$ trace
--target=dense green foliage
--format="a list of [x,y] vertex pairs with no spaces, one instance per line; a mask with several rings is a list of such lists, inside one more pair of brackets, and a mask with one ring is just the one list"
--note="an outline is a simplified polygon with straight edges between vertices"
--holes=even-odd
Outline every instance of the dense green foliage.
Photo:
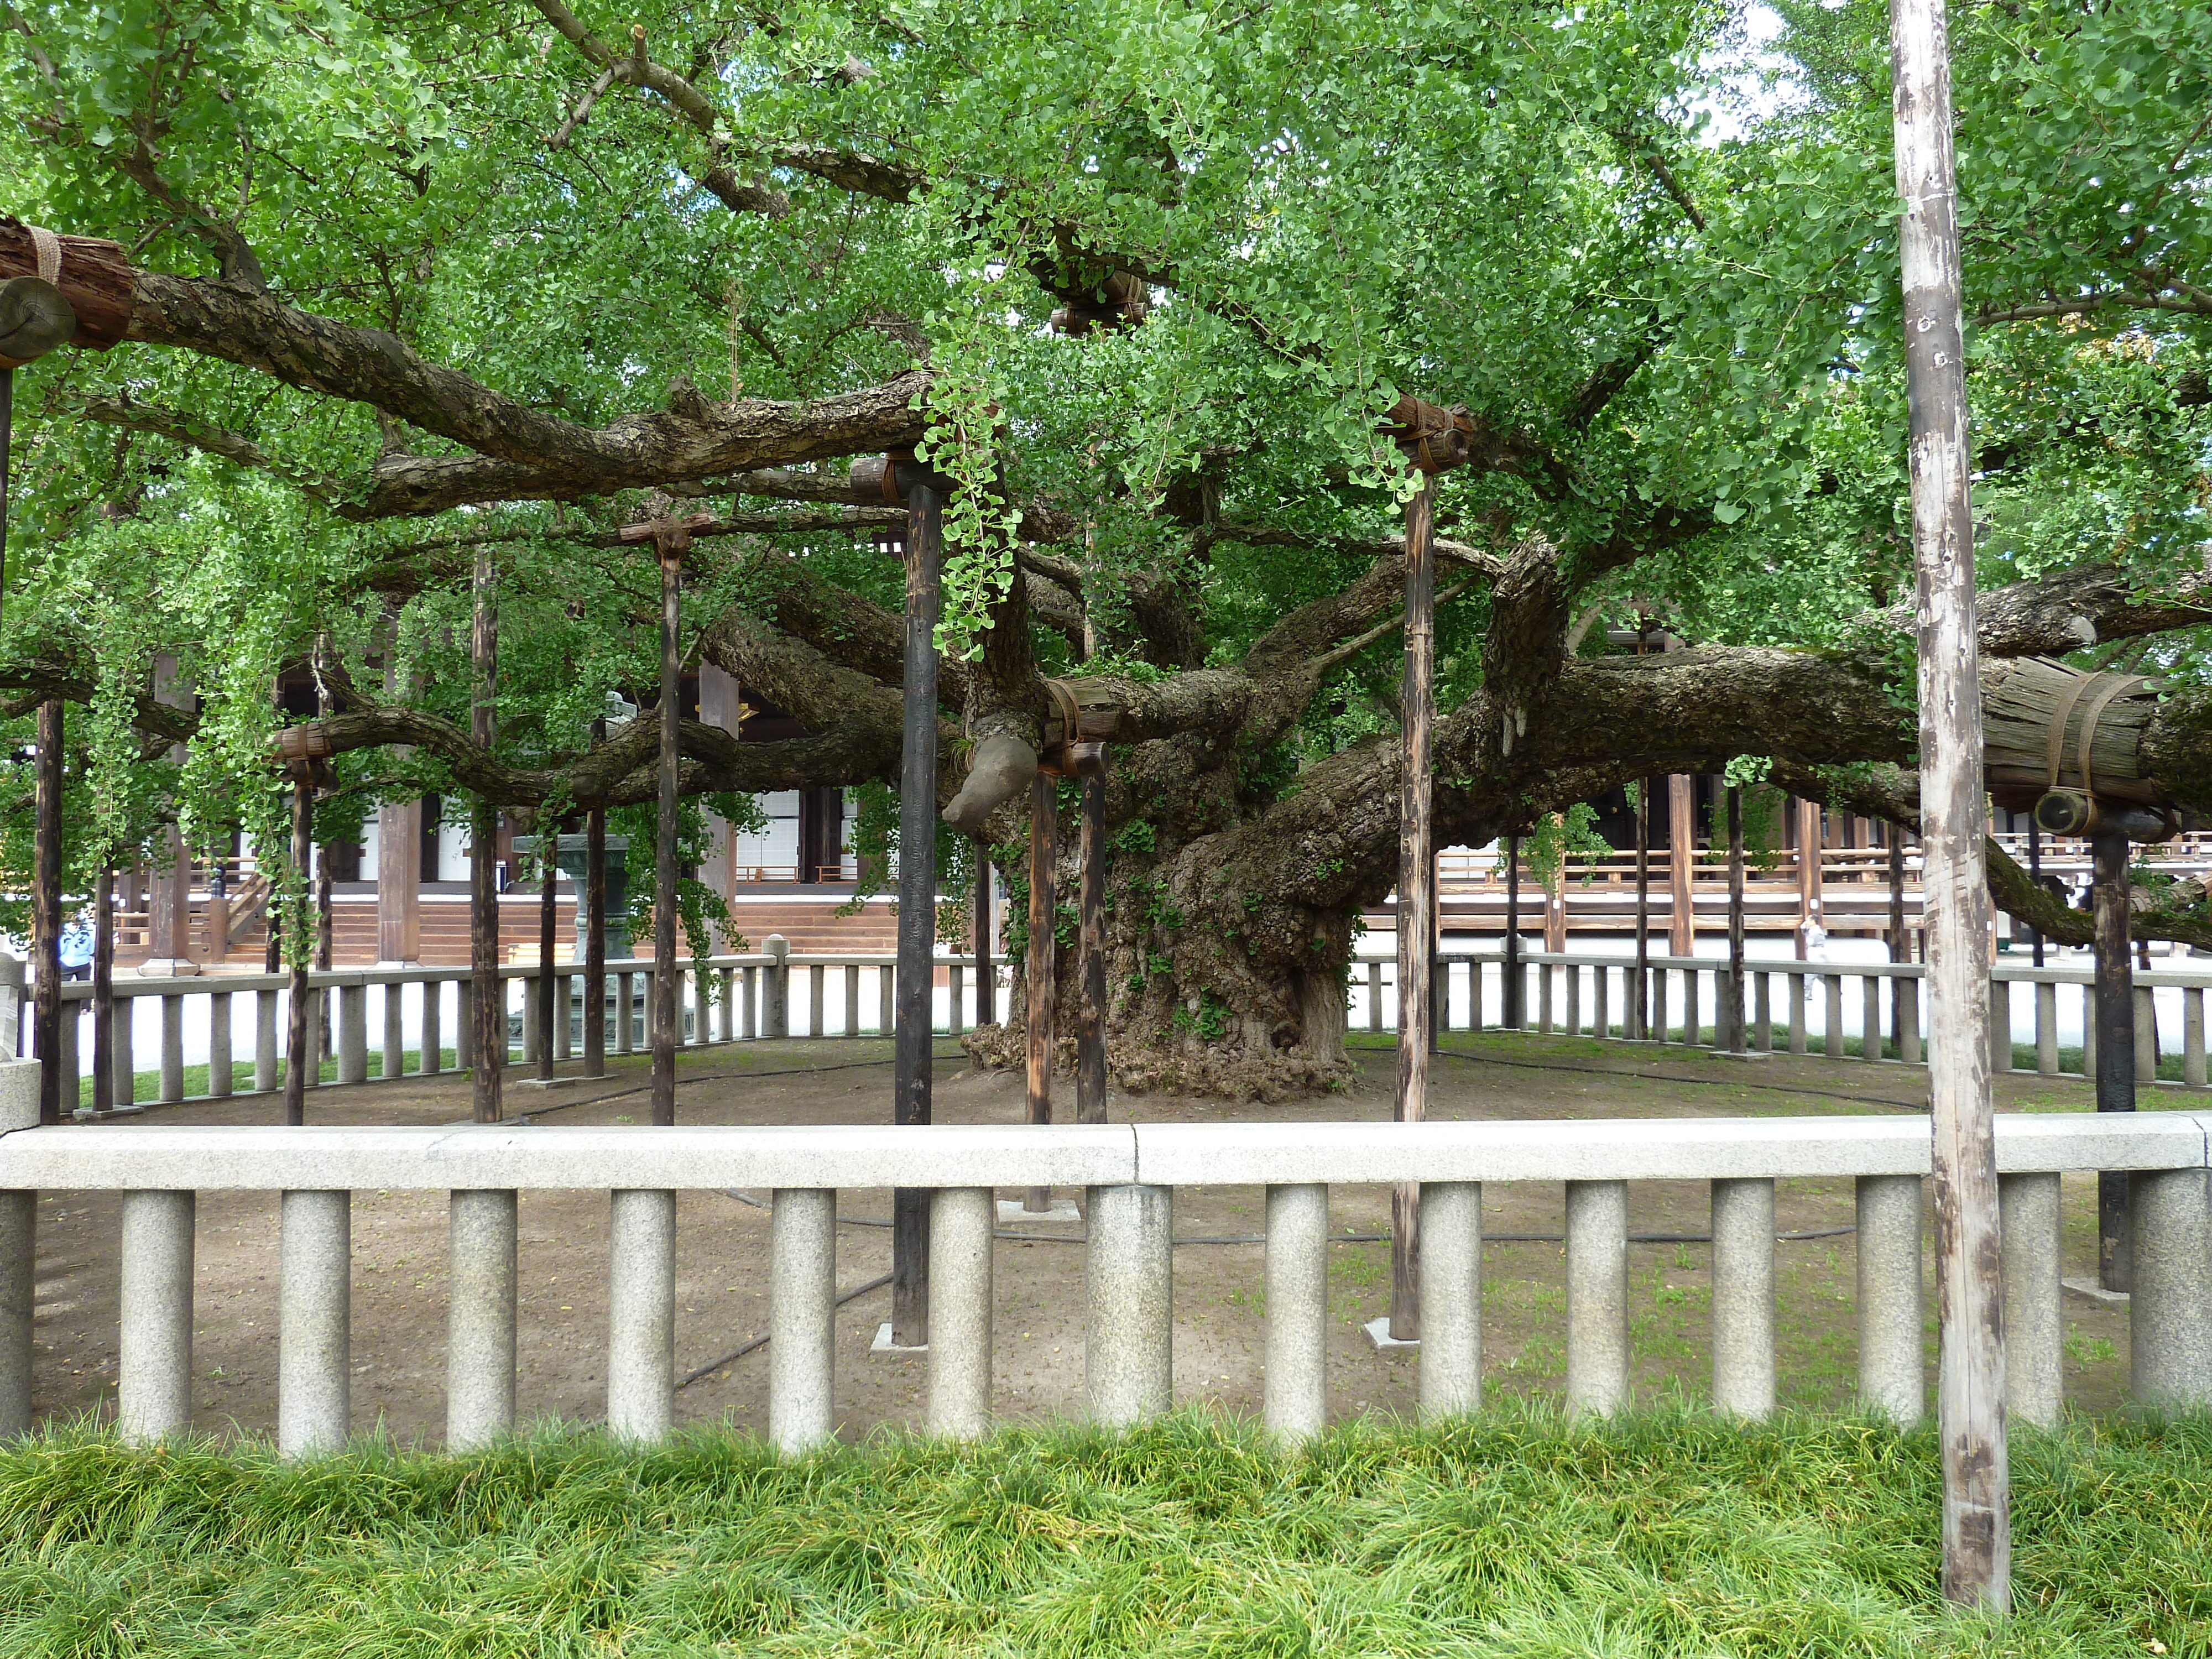
[[[1230,665],[1285,613],[1364,571],[1409,480],[1374,422],[1402,389],[1474,410],[1483,459],[1443,483],[1439,526],[1479,546],[1556,546],[1595,653],[1613,626],[1654,621],[1698,641],[1824,646],[1909,588],[1885,15],[1881,0],[1689,1],[1240,7],[1129,0],[720,9],[659,0],[621,14],[543,1],[11,0],[0,43],[0,155],[17,212],[124,243],[148,269],[254,285],[307,312],[375,330],[573,436],[628,417],[858,392],[927,361],[926,453],[1005,498],[955,497],[943,644],[964,654],[1009,577],[1011,515],[1030,507],[1083,574],[1088,634],[1035,630],[1048,672],[1088,649],[1142,661],[1132,588],[1169,582],[1190,594],[1204,660]],[[360,675],[396,655],[404,698],[454,719],[465,709],[465,543],[496,536],[503,610],[501,753],[553,763],[575,752],[605,690],[652,684],[652,577],[634,550],[592,540],[670,501],[592,483],[565,452],[476,436],[366,381],[319,392],[273,379],[251,340],[222,356],[147,345],[58,354],[22,374],[4,660],[74,664],[99,717],[79,724],[94,787],[78,853],[137,846],[170,813],[198,845],[235,823],[273,840],[282,805],[263,768],[270,678],[319,636]],[[2208,527],[2207,327],[2212,327],[2212,12],[2159,0],[1960,7],[1953,35],[1984,584],[2107,560],[2154,592],[2200,572]],[[897,575],[851,531],[774,526],[702,545],[686,629],[760,605],[762,570],[786,556],[879,603],[895,599]],[[1393,637],[1335,666],[1255,791],[1396,725]],[[180,776],[135,764],[124,708],[156,648],[180,653],[207,710]],[[539,466],[420,521],[386,491],[404,463],[469,456]],[[1449,708],[1483,687],[1492,593],[1477,580],[1445,604],[1439,694]],[[1047,318],[1121,270],[1150,283],[1141,325],[1066,338]],[[451,782],[421,755],[348,760],[353,805]],[[2172,632],[2094,653],[2202,680],[2202,641]],[[674,469],[662,483],[760,509],[775,489]],[[633,47],[660,89],[593,80]],[[5,862],[23,867],[19,805]]]
[[1687,1413],[1577,1429],[1523,1407],[1417,1431],[1367,1422],[1335,1431],[1306,1455],[1282,1455],[1249,1428],[1188,1413],[1117,1439],[1076,1431],[1011,1431],[970,1449],[890,1438],[786,1465],[746,1438],[702,1432],[652,1454],[550,1437],[461,1459],[368,1448],[289,1467],[255,1449],[126,1451],[107,1438],[66,1433],[0,1452],[0,1644],[21,1659],[161,1654],[164,1659],[432,1659],[732,1654],[957,1656],[1652,1656],[1699,1654],[2203,1656],[2212,1648],[2212,1441],[2202,1419],[2161,1426],[2124,1421],[2014,1439],[2015,1617],[2002,1626],[1944,1607],[1938,1595],[1936,1442],[1853,1420],[1798,1419],[1752,1429]]

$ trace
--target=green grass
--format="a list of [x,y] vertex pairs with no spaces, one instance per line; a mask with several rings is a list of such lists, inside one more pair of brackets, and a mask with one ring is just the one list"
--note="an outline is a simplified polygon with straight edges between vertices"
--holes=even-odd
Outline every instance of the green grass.
[[1744,1430],[1684,1409],[1576,1430],[1538,1407],[1511,1407],[1420,1431],[1366,1422],[1334,1432],[1306,1455],[1278,1454],[1249,1425],[1186,1413],[1116,1440],[1073,1430],[1008,1432],[974,1448],[888,1437],[786,1465],[741,1435],[699,1431],[656,1452],[624,1451],[597,1436],[540,1436],[458,1459],[370,1446],[288,1468],[261,1449],[126,1449],[102,1434],[69,1431],[0,1451],[0,1651],[21,1659],[283,1656],[284,1659],[531,1659],[707,1655],[1305,1656],[1839,1655],[2204,1655],[2212,1651],[2212,1423],[2116,1420],[2014,1437],[2015,1617],[2003,1625],[1948,1608],[1938,1599],[1936,1439],[1852,1419],[1803,1417]]

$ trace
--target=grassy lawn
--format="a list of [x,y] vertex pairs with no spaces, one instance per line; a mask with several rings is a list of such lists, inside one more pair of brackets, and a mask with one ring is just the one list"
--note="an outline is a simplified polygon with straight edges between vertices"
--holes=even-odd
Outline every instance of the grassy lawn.
[[745,1437],[702,1432],[658,1452],[625,1452],[594,1435],[534,1437],[459,1459],[369,1448],[291,1468],[258,1450],[129,1450],[92,1433],[64,1432],[0,1451],[0,1651],[23,1659],[125,1656],[371,1656],[1054,1655],[1272,1656],[2203,1655],[2212,1651],[2212,1423],[2113,1419],[2014,1438],[2016,1617],[2002,1626],[1948,1610],[1936,1596],[1938,1501],[1935,1437],[1817,1416],[1749,1431],[1683,1411],[1574,1430],[1538,1407],[1507,1407],[1431,1431],[1364,1421],[1296,1455],[1273,1452],[1249,1425],[1188,1413],[1117,1440],[1076,1431],[1010,1432],[971,1449],[888,1437],[786,1466]]

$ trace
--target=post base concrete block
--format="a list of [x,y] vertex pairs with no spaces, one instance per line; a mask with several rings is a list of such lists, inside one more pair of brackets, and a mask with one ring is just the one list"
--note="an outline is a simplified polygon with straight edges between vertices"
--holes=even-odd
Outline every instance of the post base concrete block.
[[1081,1224],[1082,1217],[1072,1197],[1054,1199],[1046,1212],[1036,1212],[1025,1209],[1022,1200],[999,1199],[996,1202],[996,1219],[998,1226],[1019,1225],[1043,1225],[1073,1226]]
[[887,1320],[879,1325],[870,1350],[872,1355],[902,1358],[928,1355],[929,1349],[927,1345],[898,1345],[892,1340],[892,1323]]
[[2124,1308],[2130,1304],[2131,1297],[2129,1291],[2107,1290],[2094,1279],[2069,1278],[2062,1279],[2063,1288],[2066,1292],[2101,1306]]
[[580,1077],[556,1077],[550,1079],[538,1079],[535,1078],[511,1080],[510,1085],[526,1089],[549,1090],[575,1086],[586,1079]]
[[1363,1328],[1377,1352],[1403,1352],[1418,1349],[1420,1346],[1419,1339],[1395,1339],[1389,1334],[1389,1316],[1385,1315],[1367,1322]]

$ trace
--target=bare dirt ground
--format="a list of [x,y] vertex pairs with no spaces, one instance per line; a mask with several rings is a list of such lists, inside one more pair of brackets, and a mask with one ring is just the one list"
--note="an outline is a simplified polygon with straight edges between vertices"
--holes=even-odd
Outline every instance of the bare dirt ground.
[[[1591,1038],[1455,1036],[1433,1069],[1431,1115],[1448,1119],[1704,1116],[1898,1111],[1925,1101],[1924,1079],[1893,1065],[1778,1057],[1756,1064]],[[447,1201],[443,1193],[362,1191],[354,1195],[353,1427],[410,1443],[442,1435],[447,1286]],[[599,1191],[529,1191],[521,1195],[519,1408],[523,1419],[594,1422],[604,1407],[607,1200]],[[197,1426],[209,1432],[270,1433],[276,1413],[277,1195],[210,1192],[198,1206],[195,1368]],[[52,1192],[40,1201],[36,1406],[58,1421],[112,1410],[117,1369],[118,1195]],[[726,1046],[684,1060],[678,1108],[685,1122],[832,1124],[889,1119],[889,1043],[872,1038]],[[1511,1393],[1556,1391],[1564,1369],[1563,1193],[1556,1183],[1492,1184],[1484,1190],[1486,1387]],[[1018,1223],[999,1243],[995,1316],[998,1410],[1010,1420],[1072,1414],[1082,1405],[1082,1252],[1076,1228]],[[1176,1255],[1176,1397],[1236,1413],[1257,1413],[1261,1389],[1263,1249],[1256,1243],[1182,1244]],[[708,1366],[766,1329],[767,1212],[719,1191],[690,1191],[678,1197],[678,1375]],[[1856,1365],[1854,1238],[1846,1232],[1778,1245],[1780,1378],[1788,1405],[1848,1407]],[[1710,1249],[1701,1242],[1660,1242],[1631,1246],[1632,1334],[1640,1391],[1702,1394],[1709,1375]],[[1346,1241],[1331,1248],[1331,1411],[1411,1413],[1417,1374],[1411,1352],[1377,1355],[1361,1328],[1389,1306],[1389,1245]],[[927,1361],[869,1352],[889,1292],[878,1289],[842,1305],[837,1320],[837,1394],[844,1435],[921,1423]],[[1395,1057],[1368,1048],[1354,1093],[1290,1107],[1114,1095],[1115,1121],[1387,1119]],[[2096,1413],[2120,1407],[2127,1389],[2127,1316],[2068,1296],[2065,1378],[2071,1408]],[[467,1118],[466,1079],[323,1088],[309,1099],[313,1122],[430,1124]],[[510,1086],[508,1112],[548,1123],[625,1122],[643,1116],[643,1060],[614,1059],[608,1079],[545,1093]],[[767,1353],[758,1350],[699,1374],[678,1394],[678,1420],[766,1429]],[[1022,1115],[1019,1077],[970,1071],[941,1041],[934,1095],[939,1121],[1012,1124]],[[847,1190],[840,1199],[839,1284],[855,1287],[888,1272],[888,1191]],[[1179,1189],[1174,1221],[1178,1239],[1258,1235],[1264,1223],[1261,1191],[1228,1186]],[[1630,1223],[1634,1233],[1704,1234],[1710,1220],[1705,1182],[1632,1183]],[[1778,1231],[1848,1228],[1853,1218],[1849,1182],[1781,1182]],[[2065,1177],[2065,1273],[2094,1277],[2094,1177]],[[2011,1077],[1999,1083],[1999,1109],[2087,1109],[2086,1085]],[[1342,1187],[1331,1195],[1334,1231],[1381,1234],[1389,1224],[1384,1189]],[[280,1114],[273,1097],[161,1109],[164,1122],[269,1122]],[[1927,1344],[1931,1380],[1935,1343],[1931,1285]],[[1073,1082],[1061,1079],[1061,1110],[1072,1115]],[[2182,1100],[2163,1091],[2146,1108]]]

